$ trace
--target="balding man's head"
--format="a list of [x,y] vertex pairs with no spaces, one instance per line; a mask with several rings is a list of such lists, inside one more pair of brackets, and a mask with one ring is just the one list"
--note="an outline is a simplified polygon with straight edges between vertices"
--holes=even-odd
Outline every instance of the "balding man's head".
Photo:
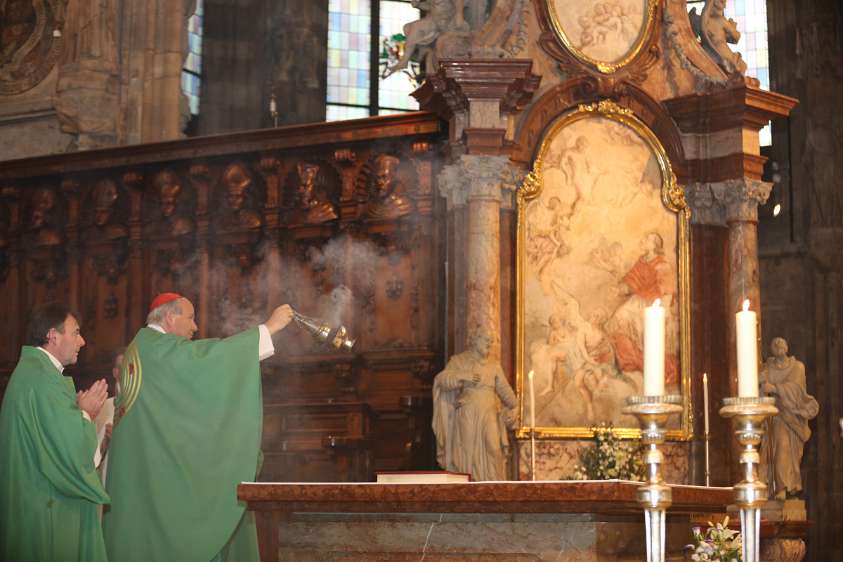
[[156,324],[162,327],[167,333],[176,335],[191,339],[198,329],[195,323],[195,312],[193,304],[187,299],[182,297],[159,306],[151,311],[147,318],[147,324]]

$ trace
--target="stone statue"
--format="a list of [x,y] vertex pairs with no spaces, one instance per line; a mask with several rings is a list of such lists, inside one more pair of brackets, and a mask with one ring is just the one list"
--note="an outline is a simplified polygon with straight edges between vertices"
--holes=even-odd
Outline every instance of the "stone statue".
[[768,421],[768,428],[763,437],[761,447],[761,478],[768,484],[770,491],[775,493],[775,499],[782,500],[795,495],[802,490],[800,468],[804,445],[811,436],[808,421],[818,415],[819,407],[815,399],[806,393],[806,380],[804,364],[792,356],[787,355],[788,348],[787,343],[783,338],[777,337],[772,340],[770,347],[772,356],[767,359],[759,377],[761,393],[774,396],[779,413]]
[[488,334],[478,334],[473,337],[468,350],[451,357],[443,371],[436,375],[433,386],[433,428],[436,439],[438,464],[446,470],[469,473],[474,481],[505,480],[509,441],[507,428],[514,429],[516,418],[515,410],[517,406],[516,396],[505,376],[498,360],[490,355],[493,340]]
[[337,211],[322,190],[318,188],[320,167],[316,164],[301,161],[297,165],[297,172],[299,184],[297,189],[299,206],[301,212],[301,222],[311,224],[317,224],[338,218]]
[[477,8],[469,12],[473,34],[471,42],[471,58],[492,58],[515,57],[526,48],[528,37],[528,26],[529,18],[526,13],[529,0],[497,0],[491,7],[487,4],[481,6],[487,11],[481,11]]
[[737,73],[743,75],[747,67],[740,54],[732,51],[728,45],[729,43],[736,44],[741,37],[734,19],[725,17],[724,11],[726,4],[726,0],[707,0],[701,14],[697,14],[695,7],[689,13],[692,28],[699,37],[705,50],[711,55],[721,68],[729,74]]
[[381,154],[374,161],[375,178],[374,187],[374,199],[369,208],[369,215],[375,218],[384,219],[394,219],[410,213],[413,209],[413,203],[405,193],[405,186],[398,176],[398,169],[400,161],[396,156]]
[[259,228],[263,222],[256,212],[245,206],[246,196],[252,184],[252,179],[242,165],[235,163],[228,166],[223,173],[223,181],[226,191],[226,200],[227,212],[223,219],[223,228],[228,229],[252,229]]
[[193,231],[194,227],[192,220],[187,217],[181,216],[177,213],[178,207],[182,194],[182,186],[177,176],[172,172],[165,170],[157,175],[154,181],[154,188],[158,195],[161,216],[164,222],[162,226],[170,235],[179,236],[187,234]]
[[385,72],[384,78],[406,67],[413,56],[418,60],[426,59],[426,72],[432,74],[435,70],[435,62],[429,54],[437,40],[443,33],[452,31],[463,32],[468,32],[470,28],[464,17],[464,7],[465,0],[411,0],[412,6],[423,11],[421,19],[410,22],[404,25],[403,30],[406,37],[405,50],[399,61]]

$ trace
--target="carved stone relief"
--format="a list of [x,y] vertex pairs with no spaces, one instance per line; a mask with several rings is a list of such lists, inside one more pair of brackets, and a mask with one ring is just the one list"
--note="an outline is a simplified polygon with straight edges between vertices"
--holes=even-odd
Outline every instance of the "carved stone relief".
[[64,43],[59,62],[59,77],[53,102],[63,132],[76,135],[76,144],[82,149],[113,145],[117,140],[118,100],[118,48],[115,30],[117,18],[115,0],[100,0],[93,2],[78,0],[68,0],[63,36]]
[[0,4],[0,95],[13,95],[23,93],[40,83],[49,73],[55,65],[62,47],[61,20],[67,0],[6,0]]

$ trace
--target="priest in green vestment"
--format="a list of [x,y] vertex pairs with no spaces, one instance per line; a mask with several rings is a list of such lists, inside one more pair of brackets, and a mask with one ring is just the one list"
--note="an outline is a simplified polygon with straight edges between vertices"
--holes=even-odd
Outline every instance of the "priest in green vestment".
[[236,562],[258,562],[259,556],[254,518],[236,498],[237,483],[255,480],[259,461],[262,423],[262,400],[259,361],[274,354],[271,335],[287,326],[293,315],[288,304],[276,308],[264,324],[223,339],[190,340],[197,330],[192,302],[179,295],[166,292],[153,299],[145,328],[141,328],[126,350],[121,370],[109,456],[107,487],[113,502],[102,518],[108,556],[114,562],[209,562],[213,560]]
[[107,396],[107,383],[103,380],[97,381],[89,390],[77,393],[71,378],[62,374],[65,366],[75,363],[80,349],[85,343],[77,320],[63,304],[49,303],[34,309],[27,332],[27,345],[23,346],[19,361],[12,374],[0,410],[0,560],[19,562],[106,562],[106,552],[97,507],[110,501],[95,469],[97,442],[95,426],[93,422]]

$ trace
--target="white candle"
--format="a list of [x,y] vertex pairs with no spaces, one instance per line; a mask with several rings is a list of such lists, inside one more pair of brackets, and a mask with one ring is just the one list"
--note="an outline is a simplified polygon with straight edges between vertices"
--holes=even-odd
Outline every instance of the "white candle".
[[656,299],[652,306],[645,308],[644,345],[644,396],[664,396],[664,370],[665,312],[660,303],[660,299]]
[[704,431],[705,435],[709,435],[709,399],[708,384],[707,373],[703,373],[703,386],[704,408]]
[[273,95],[270,100],[269,109],[272,114],[276,113],[277,108],[275,96]]
[[528,375],[529,383],[530,405],[530,418],[531,422],[530,425],[531,429],[535,429],[536,426],[535,421],[535,403],[534,380],[534,372],[535,371],[531,370]]
[[749,309],[749,298],[743,301],[743,309],[736,314],[737,373],[738,377],[738,397],[758,397],[759,393],[757,362],[756,321],[756,313]]

